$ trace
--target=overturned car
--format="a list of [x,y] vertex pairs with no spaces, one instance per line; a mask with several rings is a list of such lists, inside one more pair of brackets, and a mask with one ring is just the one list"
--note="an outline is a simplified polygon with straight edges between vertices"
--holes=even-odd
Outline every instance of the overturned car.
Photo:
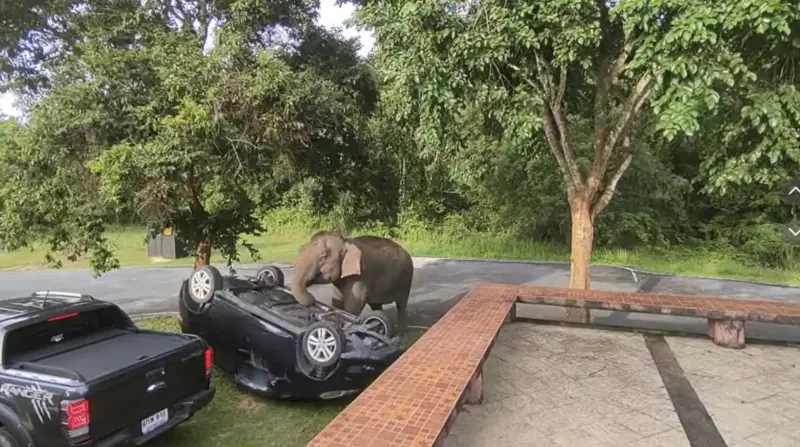
[[271,398],[284,399],[330,399],[358,393],[366,387],[404,352],[401,337],[394,337],[391,320],[381,311],[371,311],[361,318],[318,302],[308,307],[299,304],[284,286],[284,274],[277,266],[266,266],[254,277],[224,276],[214,266],[206,266],[194,272],[182,285],[179,297],[179,308],[182,332],[202,336],[215,351],[215,364],[236,383],[255,393]]

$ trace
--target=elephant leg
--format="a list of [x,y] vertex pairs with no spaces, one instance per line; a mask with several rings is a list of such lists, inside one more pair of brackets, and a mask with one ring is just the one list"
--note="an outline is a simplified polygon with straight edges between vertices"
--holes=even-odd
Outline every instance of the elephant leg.
[[376,311],[382,311],[383,309],[383,304],[379,303],[369,303],[371,310]]
[[344,305],[344,311],[359,317],[366,303],[367,291],[365,285],[360,281],[348,281],[340,290],[342,294]]
[[333,292],[331,299],[331,306],[337,309],[344,310],[343,289],[343,284],[334,283]]
[[407,306],[408,296],[396,300],[397,313],[398,323],[398,334],[404,334],[406,330],[407,318]]

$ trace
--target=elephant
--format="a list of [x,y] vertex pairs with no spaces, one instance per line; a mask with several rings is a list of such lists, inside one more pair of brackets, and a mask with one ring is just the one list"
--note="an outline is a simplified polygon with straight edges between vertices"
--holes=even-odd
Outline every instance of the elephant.
[[347,238],[337,231],[320,231],[313,235],[310,240],[300,248],[290,283],[290,289],[297,302],[307,307],[315,303],[315,298],[308,292],[307,287],[313,284],[332,284],[339,290],[341,298],[334,298],[332,303],[334,307],[355,315],[360,315],[365,305],[369,304],[372,310],[382,310],[383,305],[395,302],[397,307],[398,331],[402,334],[406,328],[406,313],[414,271],[413,261],[410,255],[402,246],[390,239],[376,236],[362,236]]

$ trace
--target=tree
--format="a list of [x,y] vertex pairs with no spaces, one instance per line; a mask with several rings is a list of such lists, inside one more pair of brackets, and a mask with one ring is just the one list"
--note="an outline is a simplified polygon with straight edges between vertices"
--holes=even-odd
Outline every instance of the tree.
[[[590,267],[595,221],[608,204],[635,154],[639,138],[653,128],[668,139],[696,131],[702,116],[716,112],[721,91],[747,92],[755,88],[764,58],[742,58],[745,51],[774,51],[778,42],[788,42],[798,19],[798,6],[779,0],[702,2],[635,0],[607,3],[595,0],[513,1],[488,0],[460,1],[416,0],[392,1],[361,1],[360,22],[376,30],[376,61],[386,81],[382,95],[399,121],[412,122],[417,131],[418,143],[424,152],[443,156],[454,150],[462,150],[469,139],[463,129],[477,127],[481,135],[522,145],[543,137],[561,172],[571,215],[571,288],[590,288]],[[788,117],[772,135],[787,134],[793,111],[788,107],[775,107],[775,114]],[[575,128],[585,122],[591,126],[590,141],[575,140]],[[569,318],[581,321],[588,316],[579,311]],[[756,35],[762,44],[755,50]]]
[[[132,204],[154,234],[169,225],[190,242],[196,268],[209,263],[212,247],[230,263],[238,260],[238,247],[245,246],[255,258],[255,249],[244,242],[241,236],[261,231],[259,209],[268,207],[262,185],[274,183],[275,177],[305,171],[323,152],[329,158],[347,161],[347,153],[360,143],[359,136],[370,108],[347,82],[363,77],[327,76],[302,44],[312,39],[311,49],[337,46],[339,35],[321,33],[313,24],[315,1],[266,2],[243,0],[236,2],[143,2],[128,0],[91,1],[81,13],[74,50],[61,55],[48,74],[49,84],[45,96],[30,109],[30,124],[18,132],[19,150],[9,155],[8,163],[18,167],[16,176],[0,180],[6,200],[1,208],[0,246],[13,251],[35,240],[47,240],[52,252],[65,253],[70,260],[87,254],[96,273],[119,266],[105,237],[105,224],[116,211]],[[339,52],[342,72],[357,71],[354,46],[343,45]]]

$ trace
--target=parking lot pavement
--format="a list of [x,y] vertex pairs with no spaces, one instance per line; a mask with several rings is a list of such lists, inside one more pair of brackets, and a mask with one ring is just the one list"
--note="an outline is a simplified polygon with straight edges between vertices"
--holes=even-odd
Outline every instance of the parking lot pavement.
[[466,406],[458,416],[445,443],[446,447],[528,447],[776,447],[800,445],[800,371],[795,367],[800,361],[800,350],[795,347],[751,344],[739,351],[716,347],[708,338],[666,337],[625,332],[515,322],[504,327],[484,367],[485,399],[482,405]]

